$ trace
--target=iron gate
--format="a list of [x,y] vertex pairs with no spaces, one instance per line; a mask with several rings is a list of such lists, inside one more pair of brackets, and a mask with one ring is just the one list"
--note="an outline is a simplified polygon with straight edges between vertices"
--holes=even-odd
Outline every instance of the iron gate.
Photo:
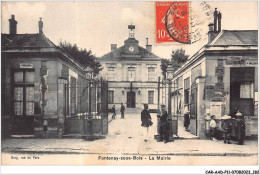
[[[65,84],[65,116],[66,116],[65,123],[65,135],[72,134],[79,134],[83,135],[86,133],[92,132],[94,134],[107,134],[108,130],[108,119],[107,121],[108,115],[107,111],[108,109],[108,83],[101,79],[97,80],[91,79],[93,80],[88,80],[78,79],[78,81],[72,78],[71,77],[69,83]],[[91,126],[90,126],[88,121],[91,121]]]
[[[169,121],[170,129],[170,136],[175,135],[179,136],[178,135],[178,125],[179,109],[175,110],[177,111],[172,111],[172,97],[176,92],[178,89],[178,84],[179,83],[175,82],[172,83],[166,80],[161,81],[159,76],[158,81],[158,110],[160,110],[160,104],[164,104],[164,105],[168,106],[168,110],[167,111],[171,120]],[[157,131],[159,131],[160,122],[158,119],[158,126]],[[170,103],[169,100],[169,99],[171,99]],[[170,109],[169,106],[169,104],[170,105]],[[169,96],[170,94],[170,98]],[[178,104],[177,106],[179,106]]]

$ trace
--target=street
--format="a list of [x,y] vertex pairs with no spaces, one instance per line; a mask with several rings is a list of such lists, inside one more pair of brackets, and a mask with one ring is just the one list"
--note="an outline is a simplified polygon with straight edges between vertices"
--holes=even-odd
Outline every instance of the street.
[[[156,133],[157,118],[155,114],[151,114],[154,125],[150,129],[148,142],[144,142],[140,118],[140,110],[127,109],[124,119],[120,119],[120,113],[114,120],[109,123],[109,133],[105,139],[90,141],[86,141],[82,139],[7,139],[2,141],[2,159],[4,164],[9,164],[8,162],[12,161],[12,164],[36,164],[53,165],[57,164],[68,165],[81,165],[85,164],[98,165],[110,164],[108,165],[238,165],[243,164],[252,165],[256,165],[258,157],[257,140],[246,140],[244,145],[238,145],[234,142],[231,144],[223,144],[222,140],[216,142],[211,140],[200,140],[195,136],[185,131],[181,123],[179,123],[179,130],[178,134],[181,139],[177,139],[173,142],[169,142],[166,144],[162,142],[156,142],[153,137]],[[28,156],[32,158],[27,160]],[[21,157],[25,157],[23,160]]]

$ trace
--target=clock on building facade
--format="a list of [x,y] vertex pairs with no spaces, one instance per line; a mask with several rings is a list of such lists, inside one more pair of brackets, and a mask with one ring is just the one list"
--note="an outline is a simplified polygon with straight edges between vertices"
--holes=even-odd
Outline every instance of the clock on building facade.
[[129,50],[130,52],[134,52],[135,48],[134,46],[129,46]]

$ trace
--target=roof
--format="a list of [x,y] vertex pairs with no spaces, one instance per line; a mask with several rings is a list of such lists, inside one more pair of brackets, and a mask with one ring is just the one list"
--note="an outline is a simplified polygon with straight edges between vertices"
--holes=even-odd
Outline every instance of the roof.
[[140,52],[139,56],[139,58],[137,54],[136,57],[125,57],[125,56],[122,58],[124,47],[125,46],[122,46],[104,55],[97,60],[103,61],[102,60],[120,61],[126,60],[135,61],[160,61],[161,59],[161,58],[150,52],[144,48],[139,46],[138,47],[138,48]]
[[244,45],[258,45],[258,31],[256,30],[224,30],[220,32],[212,42],[207,45],[210,45],[224,46]]
[[190,65],[191,65],[196,61],[200,59],[206,52],[210,52],[212,53],[214,52],[218,54],[226,52],[230,52],[234,51],[234,52],[242,50],[245,55],[246,51],[250,52],[254,52],[258,50],[258,31],[256,30],[222,30],[209,44],[205,45],[189,58],[188,61],[175,71],[176,75],[178,74],[184,70],[188,69]]
[[58,47],[52,42],[43,34],[17,34],[13,35],[9,34],[1,34],[1,44],[2,52],[11,52],[15,53],[17,52],[38,53],[36,54],[42,53],[47,54],[44,52],[58,53],[60,54],[70,62],[73,64],[77,65],[77,67],[80,67],[83,71],[84,67],[84,66],[77,62],[74,58],[64,51],[64,49]]
[[57,47],[43,34],[18,34],[14,35],[6,34],[2,34],[1,37],[2,47],[6,47],[10,48],[15,47],[52,47]]

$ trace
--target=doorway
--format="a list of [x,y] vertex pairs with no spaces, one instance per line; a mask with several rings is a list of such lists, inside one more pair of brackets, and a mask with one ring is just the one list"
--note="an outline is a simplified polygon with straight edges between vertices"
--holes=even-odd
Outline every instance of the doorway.
[[136,93],[134,92],[127,92],[127,108],[135,108]]
[[193,84],[195,85],[192,85],[191,90],[190,112],[190,132],[195,135],[197,135],[197,84]]
[[254,81],[255,69],[253,68],[231,68],[230,71],[230,85],[231,83],[230,90],[230,112],[232,113],[236,110],[234,109],[239,109],[242,114],[246,116],[253,116],[254,114]]

